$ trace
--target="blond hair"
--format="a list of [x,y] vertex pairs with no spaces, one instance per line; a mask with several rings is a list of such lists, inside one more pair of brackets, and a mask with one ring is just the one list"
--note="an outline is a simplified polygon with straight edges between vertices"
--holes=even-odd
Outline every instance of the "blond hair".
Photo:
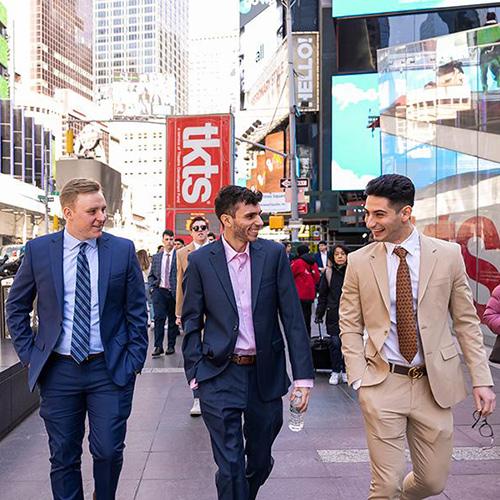
[[92,179],[84,178],[74,178],[65,183],[60,194],[60,203],[62,208],[67,207],[72,207],[79,194],[102,192],[102,187],[99,182]]

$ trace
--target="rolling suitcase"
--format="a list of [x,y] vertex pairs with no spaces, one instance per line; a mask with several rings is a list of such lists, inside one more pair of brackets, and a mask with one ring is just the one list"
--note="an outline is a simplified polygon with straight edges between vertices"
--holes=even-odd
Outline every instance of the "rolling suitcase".
[[331,361],[330,357],[329,348],[330,338],[322,335],[321,329],[321,325],[322,324],[318,323],[318,327],[319,337],[313,337],[310,341],[311,345],[311,349],[313,361],[313,365],[315,370],[331,370]]

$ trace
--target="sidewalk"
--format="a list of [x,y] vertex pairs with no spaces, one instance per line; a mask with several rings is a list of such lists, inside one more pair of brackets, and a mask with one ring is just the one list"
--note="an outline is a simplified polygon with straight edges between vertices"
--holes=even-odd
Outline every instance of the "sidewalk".
[[[181,367],[182,360],[178,349],[175,355],[152,359],[149,355],[145,372],[138,377],[132,415],[129,421],[125,459],[117,498],[121,500],[216,500],[213,462],[208,435],[202,420],[188,416],[192,401]],[[317,379],[304,429],[301,433],[291,433],[285,424],[274,446],[275,469],[258,497],[262,500],[297,500],[307,498],[318,500],[366,500],[369,481],[369,468],[362,420],[354,392],[345,385],[328,386],[328,374],[319,373]],[[496,446],[491,450],[482,450],[481,446],[489,443],[470,427],[472,420],[472,402],[470,397],[455,409],[455,458],[445,493],[436,498],[458,500],[494,500],[500,490],[500,407],[491,419],[496,437]],[[5,500],[34,499],[51,499],[47,439],[42,421],[36,412],[0,442],[0,499]],[[93,489],[91,460],[87,449],[82,465],[85,487],[85,498],[90,500]],[[492,368],[496,384],[496,393],[500,393],[500,369]]]

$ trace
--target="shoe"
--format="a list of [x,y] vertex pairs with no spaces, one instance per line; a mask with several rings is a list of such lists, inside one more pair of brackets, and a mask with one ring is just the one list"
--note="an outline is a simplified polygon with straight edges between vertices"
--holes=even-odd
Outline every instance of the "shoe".
[[328,383],[331,385],[338,385],[339,381],[339,376],[340,374],[336,372],[332,372]]
[[164,352],[163,348],[157,347],[155,347],[152,352],[152,357],[157,357],[163,354]]
[[168,347],[166,351],[165,352],[166,355],[171,355],[175,353],[175,348],[173,347]]
[[341,373],[342,382],[344,383],[348,383],[348,381],[347,374],[344,372]]
[[194,398],[193,405],[190,411],[190,415],[193,417],[202,415],[201,414],[200,402],[199,398]]

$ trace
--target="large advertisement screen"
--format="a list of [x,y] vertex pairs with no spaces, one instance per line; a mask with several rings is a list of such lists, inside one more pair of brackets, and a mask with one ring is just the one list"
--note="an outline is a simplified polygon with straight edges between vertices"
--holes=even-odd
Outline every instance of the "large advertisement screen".
[[229,113],[219,115],[198,115],[167,118],[167,173],[166,182],[167,190],[166,195],[167,205],[166,221],[173,227],[176,217],[176,213],[207,214],[214,212],[214,202],[218,191],[223,186],[231,183],[233,166],[233,118]]
[[473,0],[335,0],[332,5],[332,13],[333,17],[351,17],[412,11],[441,9],[442,8],[450,8],[468,6],[476,6],[494,4],[498,4],[498,0],[475,1]]
[[378,74],[361,74],[361,75],[332,76],[332,190],[351,190],[364,189],[368,181],[380,174],[381,167],[380,158],[380,129],[376,126],[379,113]]

